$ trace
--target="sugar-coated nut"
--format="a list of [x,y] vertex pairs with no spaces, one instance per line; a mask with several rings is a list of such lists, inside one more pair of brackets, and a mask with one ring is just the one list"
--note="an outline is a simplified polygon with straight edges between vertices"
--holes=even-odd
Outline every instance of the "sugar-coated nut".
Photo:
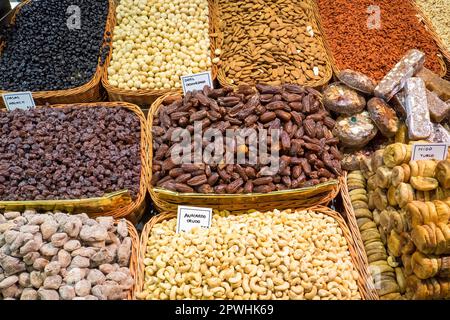
[[44,281],[43,285],[44,289],[51,289],[58,290],[61,285],[62,281],[62,277],[59,275],[53,275],[51,276],[47,276]]
[[130,258],[131,254],[132,241],[130,237],[126,237],[118,248],[117,253],[118,260],[118,264],[123,267],[129,265]]
[[88,258],[91,258],[98,250],[97,248],[89,247],[80,247],[82,248],[72,251],[71,256],[80,256]]
[[88,268],[90,264],[89,258],[84,257],[80,256],[76,256],[74,257],[73,257],[70,267],[77,268]]
[[[114,299],[126,299],[134,284],[134,279],[128,267],[131,253],[132,240],[128,236],[122,239],[123,235],[128,235],[128,227],[125,222],[126,234],[123,230],[121,236],[118,232],[113,219],[109,218],[95,220],[83,215],[72,216],[60,212],[43,214],[44,220],[30,222],[37,214],[29,214],[26,219],[21,216],[10,215],[13,219],[11,226],[0,231],[0,299],[45,300],[63,299],[68,300],[81,299],[85,300]],[[49,224],[58,223],[58,228],[47,234],[48,239],[43,239],[41,227],[46,223],[45,231]],[[69,232],[73,230],[73,226],[79,223],[80,227],[76,237],[70,238],[63,230],[72,222]],[[87,227],[83,232],[83,241],[79,241],[82,226]],[[109,240],[106,246],[106,240],[102,240],[106,235]]]
[[80,241],[76,240],[70,240],[64,244],[64,250],[71,252],[80,248],[81,248],[81,244]]
[[53,276],[59,274],[61,267],[60,263],[57,261],[52,261],[45,266],[44,271],[47,277],[48,276]]
[[19,277],[15,276],[12,276],[8,277],[0,282],[0,290],[6,289],[7,288],[13,285],[17,282],[19,281]]
[[87,280],[89,280],[92,286],[100,285],[104,283],[106,279],[105,275],[99,270],[97,269],[91,269],[88,274],[87,276]]
[[104,226],[97,224],[92,226],[86,225],[85,225],[81,228],[80,235],[81,240],[88,242],[93,242],[104,241],[107,239],[108,235],[107,229]]
[[108,264],[103,264],[99,266],[98,269],[105,274],[105,275],[110,273],[116,270],[115,269],[113,266],[114,265]]
[[42,286],[44,279],[44,274],[38,271],[32,271],[30,274],[30,282],[33,287],[37,289],[38,289]]
[[14,211],[9,211],[7,212],[6,212],[2,215],[8,220],[12,220],[20,216],[20,212]]
[[51,244],[55,247],[63,247],[64,245],[69,239],[68,235],[65,233],[56,233],[51,236]]
[[42,288],[41,287],[38,291],[38,295],[40,300],[59,300],[60,298],[58,292],[55,290],[49,290]]
[[20,288],[15,284],[14,284],[0,291],[4,298],[6,299],[10,298],[14,300],[15,299],[16,299],[21,296],[20,295],[22,291],[22,289],[18,289]]
[[38,298],[38,294],[36,290],[32,288],[24,288],[21,295],[20,300],[37,300]]
[[118,222],[117,227],[117,233],[123,238],[127,237],[128,235],[128,227],[125,219],[122,219]]
[[52,243],[46,243],[41,246],[39,250],[42,255],[45,256],[52,257],[56,255],[58,253],[59,249],[51,244]]
[[64,250],[60,250],[58,253],[58,261],[61,267],[63,268],[67,268],[70,264],[72,259],[70,253]]
[[50,239],[51,236],[57,232],[59,225],[53,218],[49,218],[43,223],[40,225],[42,236],[44,240]]
[[30,274],[26,272],[24,272],[19,275],[19,282],[20,286],[26,288],[31,286],[30,278]]
[[33,266],[34,269],[39,271],[43,271],[45,267],[49,262],[47,259],[43,258],[39,257],[41,258],[38,258],[34,261]]
[[73,300],[76,296],[75,290],[73,286],[68,285],[64,285],[59,288],[59,294],[62,300]]
[[77,283],[83,279],[86,275],[86,273],[84,269],[78,268],[74,268],[70,270],[69,270],[64,280],[65,280],[66,283],[70,285],[73,285]]
[[108,231],[113,228],[114,222],[114,218],[112,217],[100,217],[96,218],[96,220],[101,226],[105,227]]
[[75,284],[75,291],[77,295],[77,296],[82,297],[88,296],[91,290],[91,285],[90,281],[86,280],[81,280]]

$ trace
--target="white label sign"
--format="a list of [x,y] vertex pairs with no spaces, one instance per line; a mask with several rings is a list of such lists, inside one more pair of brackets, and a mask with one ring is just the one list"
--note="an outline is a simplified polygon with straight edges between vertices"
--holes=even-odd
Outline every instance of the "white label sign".
[[213,88],[212,78],[210,70],[206,72],[204,72],[196,74],[184,76],[181,77],[182,85],[184,94],[191,91],[197,90],[201,91],[206,86]]
[[185,206],[178,206],[177,233],[184,232],[189,232],[192,228],[197,227],[208,229],[211,227],[212,213],[212,209],[210,208],[193,207]]
[[3,94],[3,99],[7,109],[10,111],[17,110],[15,109],[27,110],[35,108],[35,103],[33,98],[31,92],[16,92],[14,93],[9,93]]
[[448,146],[446,143],[442,143],[436,144],[431,143],[429,144],[414,144],[413,147],[412,161],[423,160],[444,160],[447,158],[448,150]]

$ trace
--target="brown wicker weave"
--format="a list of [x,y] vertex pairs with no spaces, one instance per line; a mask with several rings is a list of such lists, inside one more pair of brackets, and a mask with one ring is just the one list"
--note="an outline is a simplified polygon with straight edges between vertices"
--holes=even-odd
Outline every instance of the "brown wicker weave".
[[[55,104],[74,103],[93,102],[101,100],[101,86],[100,84],[103,73],[105,69],[105,65],[100,65],[100,58],[99,58],[96,71],[92,79],[87,83],[79,87],[64,90],[46,91],[40,91],[32,92],[36,105]],[[105,26],[104,39],[107,39],[107,33],[112,31],[115,25],[115,0],[108,0],[109,4],[108,15]],[[22,7],[28,4],[32,0],[26,0],[18,5],[12,19],[13,23],[17,14]],[[5,108],[3,99],[0,99],[0,108]],[[4,91],[0,89],[0,95],[7,93],[10,91]],[[0,43],[0,54],[4,44]],[[104,45],[107,43],[104,40]]]
[[[147,180],[149,182],[148,189],[154,203],[158,211],[172,211],[177,209],[178,205],[192,205],[207,206],[219,210],[227,210],[235,212],[246,212],[251,209],[256,207],[260,210],[270,210],[276,208],[280,209],[297,208],[305,208],[317,205],[326,205],[339,194],[339,180],[333,180],[311,187],[281,191],[277,191],[265,194],[220,194],[180,193],[153,187],[150,184],[152,171],[150,168]],[[153,160],[152,135],[153,118],[159,108],[166,99],[171,99],[178,94],[169,93],[157,99],[152,105],[148,115],[149,149],[149,169]]]
[[344,209],[347,218],[347,222],[355,244],[355,248],[358,253],[356,257],[361,267],[361,271],[364,275],[367,280],[365,283],[366,287],[366,292],[371,296],[372,300],[379,300],[378,294],[375,288],[374,282],[371,274],[369,270],[369,264],[366,252],[357,223],[356,217],[353,208],[350,198],[347,182],[347,173],[346,171],[342,180],[341,192],[341,196],[343,201]]
[[[313,1],[314,12],[318,25],[321,34],[322,34],[324,45],[328,54],[334,74],[337,75],[341,71],[339,68],[328,41],[322,25],[322,22],[318,5],[316,1]],[[435,37],[436,33],[430,32],[433,30],[432,26],[429,21],[423,17],[420,12],[418,12],[419,20],[430,33],[430,35],[436,43],[441,50],[441,47],[439,43],[443,43],[439,39]],[[439,75],[442,77],[446,75],[447,71],[447,67],[445,63],[443,53],[439,53],[437,57],[440,65],[440,71]],[[412,3],[414,0],[407,0]]]
[[[127,109],[136,114],[139,119],[141,128],[141,166],[140,185],[139,192],[135,200],[128,201],[127,203],[122,203],[117,207],[111,208],[108,203],[106,207],[96,205],[97,202],[93,202],[88,199],[80,199],[83,202],[81,207],[77,208],[77,204],[70,203],[71,200],[58,200],[14,201],[0,201],[0,209],[19,210],[23,210],[27,208],[33,208],[43,210],[54,210],[55,208],[69,212],[77,212],[90,208],[94,208],[93,212],[85,212],[94,217],[105,215],[117,218],[130,217],[130,220],[135,221],[141,217],[145,210],[146,204],[145,199],[147,192],[147,179],[149,170],[147,157],[149,144],[148,137],[146,119],[141,109],[135,105],[123,102],[101,102],[99,103],[76,104],[58,105],[51,105],[50,108],[64,108],[68,107],[77,108],[91,108],[101,106],[111,108],[122,107]],[[36,108],[44,108],[44,106],[39,106]]]
[[[302,84],[302,85],[316,88],[321,87],[327,84],[330,80],[332,76],[333,72],[332,68],[332,64],[329,58],[329,54],[322,40],[322,41],[319,41],[322,45],[321,49],[324,51],[327,57],[325,68],[325,73],[324,77],[318,80],[308,81]],[[243,83],[239,83],[239,79],[229,79],[225,71],[226,66],[222,64],[218,71],[217,78],[221,86],[227,86],[238,87],[236,86]],[[318,25],[317,26],[320,31],[320,38],[323,39],[323,32],[317,22],[313,10],[310,13],[310,17],[309,24],[312,26]],[[221,29],[221,41],[223,39],[223,33]],[[311,6],[316,1],[311,0]],[[220,47],[223,47],[221,42],[220,43]],[[220,17],[220,8],[219,11],[219,19]],[[218,2],[218,0],[214,1]],[[218,8],[219,6],[217,2]]]
[[[367,274],[364,272],[365,268],[358,259],[359,249],[355,247],[355,243],[351,233],[344,220],[338,212],[334,211],[327,207],[321,206],[313,206],[304,210],[310,210],[328,215],[337,221],[339,226],[340,227],[347,242],[351,258],[354,266],[359,275],[358,284],[359,291],[363,300],[375,300],[376,298],[367,291]],[[144,260],[147,247],[147,243],[151,230],[156,224],[168,219],[176,218],[177,214],[175,213],[164,212],[152,218],[145,226],[141,234],[137,268],[137,272],[135,288],[135,295],[143,291],[145,276],[145,269]]]
[[[145,108],[152,104],[158,97],[168,93],[182,93],[182,89],[163,89],[159,90],[151,89],[132,90],[122,89],[111,85],[108,80],[108,67],[112,59],[112,46],[111,46],[109,55],[105,64],[105,71],[102,78],[102,84],[108,93],[110,101],[125,101],[136,104],[144,108]],[[212,0],[208,0],[209,10],[209,26],[211,59],[214,59],[214,51],[218,48],[217,44],[217,40],[220,36],[218,29],[217,8]],[[217,66],[212,63],[211,72],[213,80],[217,78]]]
[[[139,254],[139,245],[140,245],[138,233],[136,229],[133,224],[126,220],[127,225],[128,229],[129,235],[132,241],[132,247],[129,267],[131,276],[136,280],[137,278],[137,258]],[[133,300],[134,298],[135,287],[136,281],[135,281],[133,286],[128,294],[128,300]],[[115,224],[116,226],[118,222],[116,219]]]

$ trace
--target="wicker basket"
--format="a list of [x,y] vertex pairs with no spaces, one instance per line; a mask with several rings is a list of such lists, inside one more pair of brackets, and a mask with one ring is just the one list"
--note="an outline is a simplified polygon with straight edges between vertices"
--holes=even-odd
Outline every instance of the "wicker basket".
[[[327,39],[326,32],[325,34],[320,14],[320,10],[316,1],[313,1],[314,12],[318,25],[318,27],[323,38],[324,45],[328,54],[331,64],[333,70],[335,75],[339,74],[340,70],[337,63],[330,45]],[[423,17],[419,11],[419,20],[430,33],[433,39],[441,50],[440,42],[443,43],[439,39],[435,37],[435,32],[434,34],[430,31],[433,30],[431,25],[430,25],[428,20]],[[439,74],[442,78],[447,72],[447,67],[445,63],[443,53],[437,55],[437,59],[440,65],[440,72]],[[407,1],[413,2],[412,0]]]
[[[99,106],[111,108],[122,107],[127,109],[136,114],[139,119],[141,128],[141,164],[140,185],[139,192],[135,200],[125,197],[121,198],[117,193],[112,194],[108,199],[99,200],[99,198],[91,199],[63,200],[45,200],[23,201],[0,201],[0,209],[11,210],[24,210],[28,208],[33,208],[39,210],[62,210],[72,213],[84,212],[94,217],[105,215],[112,216],[115,218],[129,218],[134,221],[142,216],[145,210],[146,204],[145,199],[147,192],[147,179],[149,170],[147,157],[149,144],[148,137],[146,119],[143,113],[139,107],[135,105],[123,102],[102,102],[100,103],[57,105],[48,106],[51,108],[64,108],[68,107],[83,108],[90,108]],[[36,108],[44,108],[40,106]]]
[[[158,211],[172,211],[177,209],[178,205],[191,205],[206,206],[220,210],[227,210],[235,212],[245,212],[256,207],[260,210],[270,210],[276,208],[280,209],[297,208],[305,208],[317,205],[326,205],[339,194],[339,180],[333,180],[311,187],[273,192],[264,194],[214,194],[186,193],[180,193],[154,187],[150,185],[152,171],[150,168],[147,180],[149,182],[148,189],[154,203]],[[153,118],[159,108],[167,98],[172,99],[177,94],[167,94],[157,99],[152,105],[148,115],[149,149],[149,169],[153,161],[152,134]]]
[[[79,87],[64,90],[46,91],[40,91],[32,92],[33,97],[37,105],[54,104],[77,103],[101,101],[101,86],[100,84],[103,73],[105,69],[105,65],[101,66],[99,57],[96,71],[92,79],[87,83]],[[104,39],[106,39],[109,31],[111,34],[115,24],[115,0],[108,0],[109,4],[108,15],[105,26]],[[18,5],[12,19],[15,23],[15,18],[20,9],[32,0],[26,0]],[[3,99],[0,99],[0,108],[5,108]],[[0,95],[10,92],[0,90]],[[0,43],[0,54],[4,44],[5,43]],[[107,45],[105,40],[102,45]]]
[[[433,24],[431,20],[426,13],[415,0],[409,0],[411,4],[415,9],[418,13],[419,20],[424,24],[426,29],[432,36],[435,41],[439,47],[444,57],[448,60],[450,60],[450,48],[447,48],[441,38],[436,31]],[[448,64],[447,66],[447,71],[448,69]]]
[[[318,80],[308,81],[302,84],[302,85],[316,88],[321,87],[325,85],[329,82],[331,78],[333,73],[332,69],[332,65],[328,57],[329,56],[322,39],[322,41],[318,41],[322,44],[322,52],[323,50],[327,59],[325,67],[325,73],[324,77]],[[217,78],[221,86],[230,86],[235,87],[240,84],[238,79],[230,79],[227,75],[225,71],[225,66],[222,61],[222,64],[218,71]],[[323,33],[320,29],[318,24],[315,19],[314,12],[310,12],[309,15],[310,15],[309,24],[314,27],[315,25],[320,31],[321,37],[319,38],[323,39]],[[221,29],[221,33],[222,39],[224,36],[222,30]],[[314,0],[310,0],[311,6]],[[221,42],[219,47],[223,47]],[[219,13],[219,19],[220,17],[220,11]],[[219,0],[215,0],[216,2]]]
[[[110,101],[126,101],[140,106],[146,108],[152,104],[158,97],[168,93],[182,93],[182,89],[162,89],[158,90],[152,89],[131,90],[123,89],[111,85],[108,80],[108,74],[107,70],[112,58],[112,47],[111,45],[110,53],[105,64],[105,71],[102,78],[102,84],[108,93]],[[218,48],[217,44],[217,40],[220,36],[217,30],[217,8],[212,0],[208,0],[209,12],[209,23],[210,45],[211,59],[214,59],[214,51]],[[211,72],[213,80],[217,78],[217,66],[212,63]]]
[[[354,266],[359,275],[358,282],[359,291],[363,300],[374,300],[377,298],[367,290],[367,274],[363,271],[365,268],[358,259],[358,255],[360,254],[359,249],[355,247],[355,243],[351,233],[344,220],[338,212],[334,211],[327,207],[321,206],[315,206],[306,209],[325,214],[335,219],[340,227],[347,242],[351,258]],[[176,218],[177,214],[175,213],[164,212],[152,218],[145,226],[141,234],[137,268],[137,272],[135,288],[135,294],[142,292],[143,290],[145,278],[145,271],[144,260],[147,246],[147,242],[152,228],[157,224],[165,220]]]
[[[140,245],[138,233],[136,229],[133,224],[126,220],[127,225],[128,229],[129,235],[132,241],[132,248],[129,268],[131,276],[135,279],[137,278],[137,258],[139,254],[139,245]],[[136,281],[135,281],[133,286],[128,294],[128,300],[133,300],[134,296]],[[115,224],[117,225],[118,221],[116,219]]]
[[363,276],[368,280],[365,282],[366,286],[366,290],[373,300],[378,300],[379,298],[378,294],[375,288],[374,282],[371,274],[369,270],[369,264],[366,252],[357,223],[357,220],[354,212],[349,193],[347,182],[347,173],[346,171],[342,180],[341,193],[344,209],[345,214],[347,219],[347,223],[355,243],[355,248],[358,252],[357,257],[356,257],[361,267],[361,272],[365,275]]

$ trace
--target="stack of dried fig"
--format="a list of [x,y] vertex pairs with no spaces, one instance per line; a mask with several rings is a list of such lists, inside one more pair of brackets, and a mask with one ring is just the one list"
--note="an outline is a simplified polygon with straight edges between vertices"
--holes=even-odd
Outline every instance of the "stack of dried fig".
[[[341,156],[337,147],[339,140],[331,133],[336,123],[321,105],[319,93],[313,89],[289,84],[274,86],[259,84],[255,89],[246,85],[241,85],[234,91],[230,88],[213,89],[206,87],[201,91],[194,91],[160,106],[153,117],[153,160],[151,185],[156,187],[184,193],[215,193],[220,194],[261,193],[312,186],[335,178],[341,174],[340,160]],[[211,144],[215,144],[215,154],[213,159],[202,159],[200,163],[194,163],[191,153],[183,154],[181,161],[176,161],[173,155],[175,150],[183,146],[180,141],[188,137],[187,151],[200,149],[200,156],[210,152]],[[256,134],[246,142],[245,135],[248,129]],[[215,143],[205,137],[211,132],[215,132]],[[245,161],[235,161],[236,155],[244,155]],[[256,161],[252,164],[250,154],[257,154]],[[258,139],[257,150],[251,139]],[[201,125],[201,132],[196,132],[195,127]],[[268,136],[261,135],[262,131],[267,130]],[[273,149],[279,156],[272,154]],[[274,133],[278,132],[279,140]],[[265,151],[262,145],[268,147]],[[230,132],[235,136],[229,136]]]

